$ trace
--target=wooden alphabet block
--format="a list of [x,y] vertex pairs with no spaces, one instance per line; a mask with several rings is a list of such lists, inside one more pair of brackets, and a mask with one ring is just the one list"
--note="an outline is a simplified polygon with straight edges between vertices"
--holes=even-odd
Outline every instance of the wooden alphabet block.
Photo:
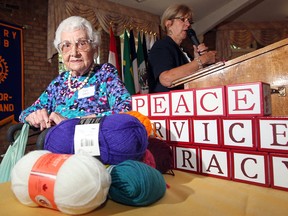
[[168,140],[168,134],[167,136],[168,130],[168,122],[167,118],[155,117],[149,117],[150,121],[152,124],[152,136],[156,137],[160,137],[162,139],[166,141]]
[[191,144],[191,122],[190,118],[180,118],[172,117],[168,119],[169,124],[169,128],[168,126],[169,134],[169,140],[172,144],[185,143]]
[[213,118],[204,117],[200,118],[192,118],[192,139],[193,145],[205,146],[216,147],[220,147],[222,142],[221,139],[220,118],[217,117]]
[[271,115],[272,110],[271,105],[271,93],[270,84],[265,83],[261,82],[256,82],[252,83],[239,84],[229,85],[226,86],[227,112],[227,116],[266,116]]
[[184,90],[172,91],[170,92],[171,116],[193,116],[195,115],[194,110],[194,90],[192,89],[188,90]]
[[196,109],[195,107],[196,112],[196,116],[224,116],[226,115],[225,102],[225,89],[224,85],[219,87],[207,88],[203,88],[195,89],[195,103]]
[[271,179],[271,187],[274,188],[288,191],[288,155],[286,154],[279,154],[271,153],[270,155]]
[[230,166],[230,153],[228,150],[220,149],[205,148],[201,148],[200,151],[200,173],[206,175],[222,178],[227,179],[231,179]]
[[168,93],[153,93],[155,94],[150,94],[150,116],[161,116],[159,117],[168,116],[166,117],[170,116],[170,94]]
[[132,109],[133,111],[137,111],[146,116],[150,116],[150,95],[148,94],[145,94],[141,95],[133,95],[132,98]]
[[198,157],[198,148],[196,147],[184,147],[176,146],[175,149],[175,168],[181,170],[189,171],[190,172],[194,172],[198,173],[199,172]]
[[223,147],[227,148],[256,150],[257,145],[256,140],[257,136],[256,132],[257,132],[255,124],[255,119],[253,118],[234,118],[230,117],[232,118],[222,118],[221,121],[222,129]]
[[258,149],[261,151],[266,151],[284,153],[288,153],[288,117],[263,117],[261,118],[257,118],[257,127],[259,139],[258,137],[259,146]]
[[232,180],[237,181],[259,185],[268,187],[269,185],[268,159],[268,154],[264,152],[240,151],[236,151],[236,150],[231,152],[232,154]]

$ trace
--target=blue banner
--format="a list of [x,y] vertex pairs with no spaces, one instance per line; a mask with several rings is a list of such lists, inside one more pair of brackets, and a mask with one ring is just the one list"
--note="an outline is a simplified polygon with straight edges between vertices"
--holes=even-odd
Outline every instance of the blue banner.
[[18,118],[24,106],[24,80],[23,73],[24,75],[23,66],[23,43],[22,28],[18,26],[13,25],[0,21],[0,126],[6,124],[10,122],[18,122]]

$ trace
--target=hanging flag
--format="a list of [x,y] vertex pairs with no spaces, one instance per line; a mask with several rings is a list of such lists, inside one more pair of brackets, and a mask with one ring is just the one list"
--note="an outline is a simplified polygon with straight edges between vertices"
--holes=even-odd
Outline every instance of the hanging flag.
[[140,32],[138,32],[138,41],[137,56],[138,74],[139,74],[140,92],[142,94],[148,94],[149,90],[148,85],[148,77],[147,73],[146,64],[144,57],[143,47],[142,45]]
[[124,30],[124,43],[123,60],[123,64],[124,82],[127,89],[131,95],[135,94],[135,89],[133,77],[132,70],[132,64],[130,55],[130,51],[129,40],[126,30]]
[[110,43],[109,48],[108,63],[111,63],[112,64],[117,68],[118,72],[120,78],[122,78],[121,73],[121,71],[118,59],[116,44],[116,40],[113,32],[112,27],[110,27]]
[[135,41],[133,31],[133,29],[131,29],[130,32],[130,36],[129,40],[130,44],[130,50],[132,66],[133,76],[134,81],[135,91],[136,94],[140,92],[139,76],[138,74],[137,57],[135,46]]
[[143,32],[143,39],[142,44],[143,48],[144,58],[146,63],[146,67],[147,67],[148,61],[148,55],[146,41],[145,32]]

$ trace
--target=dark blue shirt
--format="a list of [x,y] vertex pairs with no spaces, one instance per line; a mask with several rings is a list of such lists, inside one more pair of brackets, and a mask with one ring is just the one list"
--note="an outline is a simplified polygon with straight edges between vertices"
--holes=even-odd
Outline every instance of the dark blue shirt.
[[173,90],[184,89],[184,85],[180,85],[173,88],[168,88],[162,85],[159,80],[159,77],[162,72],[169,70],[173,68],[178,67],[187,63],[188,63],[188,60],[183,53],[180,47],[168,36],[167,36],[162,39],[155,42],[148,56],[148,67],[149,89],[149,93],[163,92],[167,92]]

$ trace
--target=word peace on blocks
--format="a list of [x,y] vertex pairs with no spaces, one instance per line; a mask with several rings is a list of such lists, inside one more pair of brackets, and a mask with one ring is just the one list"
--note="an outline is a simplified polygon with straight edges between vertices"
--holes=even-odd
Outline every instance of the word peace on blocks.
[[144,115],[152,117],[161,116],[241,116],[264,116],[271,115],[271,90],[269,84],[261,82],[255,82],[251,83],[239,84],[207,88],[191,89],[161,93],[134,95],[132,98],[132,109],[140,112]]

